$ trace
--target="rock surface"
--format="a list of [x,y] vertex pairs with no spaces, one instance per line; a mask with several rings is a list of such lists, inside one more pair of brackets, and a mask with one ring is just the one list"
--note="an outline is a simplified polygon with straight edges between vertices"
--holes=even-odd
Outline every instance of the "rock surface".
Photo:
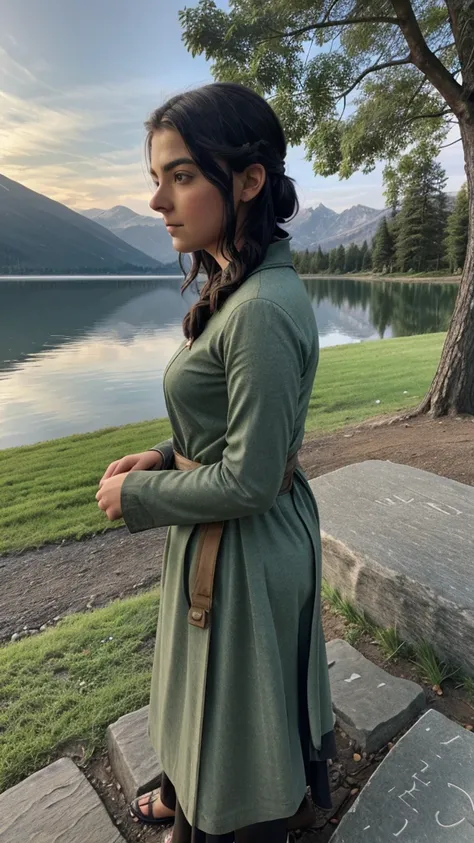
[[396,626],[400,634],[408,640],[428,639],[445,658],[460,665],[474,676],[474,591],[472,587],[474,551],[474,488],[412,467],[374,460],[351,465],[310,481],[320,512],[324,552],[324,575],[328,582],[357,607],[364,610],[382,627]]
[[401,731],[407,728],[425,707],[425,695],[423,689],[413,682],[392,676],[368,660],[344,640],[334,639],[327,644],[328,661],[336,661],[329,671],[333,706],[339,726],[367,753],[375,752],[384,746]]
[[474,736],[438,712],[430,710],[401,738],[373,775],[352,807],[342,820],[330,843],[380,843],[394,839],[412,843],[471,843],[474,839]]
[[101,801],[85,777],[70,759],[62,758],[33,774],[17,785],[0,795],[0,843],[66,843],[123,843],[124,839],[110,819]]
[[111,766],[115,776],[119,782],[128,801],[158,786],[161,779],[162,768],[148,737],[147,723],[148,719],[148,706],[123,716],[107,728],[107,746]]

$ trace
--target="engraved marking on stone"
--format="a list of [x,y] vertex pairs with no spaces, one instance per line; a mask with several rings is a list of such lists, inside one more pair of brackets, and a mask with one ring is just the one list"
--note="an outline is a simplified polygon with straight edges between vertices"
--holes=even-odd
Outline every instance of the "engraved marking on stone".
[[369,829],[370,829],[370,827],[372,826],[368,825],[362,829],[365,831]]
[[401,835],[408,825],[408,820],[405,819],[405,821],[404,825],[397,833],[393,833],[394,838],[395,837],[399,837]]
[[418,810],[411,805],[405,801],[404,797],[407,796],[412,796],[413,799],[417,798],[413,795],[415,791],[419,792],[416,786],[416,782],[415,782],[410,790],[406,790],[403,794],[399,795],[399,797],[404,803],[408,807],[416,813],[419,813]]
[[[437,504],[432,502],[425,502],[425,505],[430,507],[442,513],[450,516],[454,515],[458,516],[462,514],[462,512],[456,508],[449,505],[445,504],[446,509],[445,509]],[[445,511],[448,509],[453,511],[451,512]]]
[[441,742],[441,745],[448,745],[458,740],[460,740],[460,736],[458,735],[453,738],[447,741],[443,742]]
[[451,824],[444,824],[440,822],[439,817],[440,812],[438,810],[435,815],[435,818],[438,825],[443,828],[452,828],[457,826],[461,824],[465,821],[466,818],[464,816],[462,819],[455,823]]
[[382,682],[376,687],[378,688],[385,687],[386,685],[386,683]]
[[397,499],[403,503],[408,504],[414,502],[415,499],[413,498],[409,498],[411,499],[407,500],[397,495],[392,496]]
[[448,788],[450,787],[454,788],[458,790],[465,795],[469,799],[473,813],[474,811],[474,801],[468,792],[462,788],[454,784],[450,783],[448,783]]
[[391,788],[388,792],[389,793],[393,792],[396,788],[395,787],[395,786]]
[[357,679],[359,679],[362,677],[358,674],[354,673],[352,673],[351,677],[344,680],[345,682],[350,683]]

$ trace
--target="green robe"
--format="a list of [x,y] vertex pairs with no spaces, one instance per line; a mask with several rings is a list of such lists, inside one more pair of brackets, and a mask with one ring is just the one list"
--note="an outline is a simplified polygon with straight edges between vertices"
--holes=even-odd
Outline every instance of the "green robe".
[[[307,701],[312,743],[317,755],[322,735],[332,732],[333,723],[326,655],[320,613],[321,547],[317,507],[303,470],[297,468],[291,492],[278,496],[288,456],[300,448],[318,359],[318,337],[313,311],[304,286],[293,267],[288,240],[271,244],[261,265],[210,319],[203,333],[188,350],[184,340],[164,371],[164,392],[174,438],[157,446],[166,455],[165,470],[129,472],[122,487],[122,512],[131,533],[169,524],[163,564],[161,598],[149,709],[149,736],[189,823],[209,834],[223,834],[245,826],[295,814],[304,795],[306,783],[298,723],[298,670],[302,649],[307,651]],[[226,522],[217,562],[211,627],[204,630],[189,624],[187,619],[197,540],[197,524],[222,520]],[[173,469],[172,445],[179,453],[202,464],[199,468],[181,473]],[[309,612],[309,621],[302,635],[301,617]]]

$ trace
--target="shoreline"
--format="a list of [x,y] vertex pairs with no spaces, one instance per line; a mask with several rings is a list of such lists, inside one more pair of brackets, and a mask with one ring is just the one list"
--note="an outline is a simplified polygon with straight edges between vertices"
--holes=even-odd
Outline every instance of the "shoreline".
[[461,276],[450,275],[444,276],[424,276],[392,274],[387,275],[373,274],[348,273],[344,274],[334,274],[320,273],[318,274],[300,274],[301,279],[314,279],[319,278],[333,280],[341,280],[350,279],[371,282],[419,283],[442,284],[460,284],[461,280]]

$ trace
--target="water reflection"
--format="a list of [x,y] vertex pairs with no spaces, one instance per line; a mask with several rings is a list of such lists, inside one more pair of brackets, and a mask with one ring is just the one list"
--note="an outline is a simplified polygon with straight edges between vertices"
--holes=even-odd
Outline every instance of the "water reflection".
[[329,302],[341,312],[346,308],[353,311],[362,311],[365,319],[376,331],[379,338],[383,338],[388,334],[395,337],[446,331],[449,324],[458,290],[457,284],[433,284],[421,282],[408,283],[386,282],[368,282],[352,278],[336,279],[315,277],[304,280],[309,295],[318,312],[320,305]]

